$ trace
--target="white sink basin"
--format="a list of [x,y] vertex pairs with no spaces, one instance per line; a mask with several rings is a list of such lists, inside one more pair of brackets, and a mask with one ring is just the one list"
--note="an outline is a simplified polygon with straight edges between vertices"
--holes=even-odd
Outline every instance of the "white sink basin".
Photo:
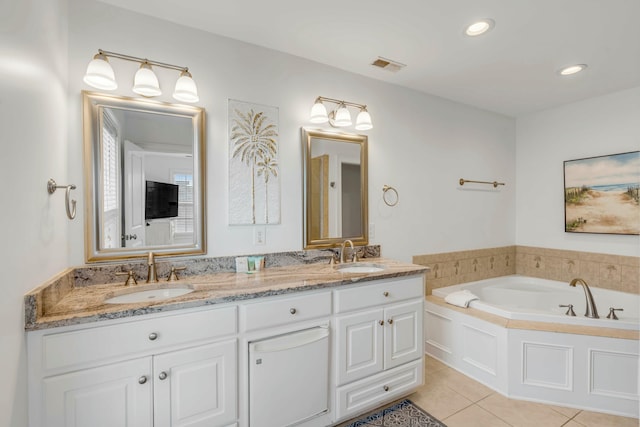
[[343,264],[336,266],[337,270],[343,273],[373,273],[382,271],[386,268],[383,265],[370,263],[365,263],[360,262],[356,263],[351,263]]
[[159,301],[173,298],[193,292],[193,289],[186,287],[170,287],[166,288],[149,288],[137,290],[129,289],[123,291],[112,297],[105,300],[105,304],[121,304]]

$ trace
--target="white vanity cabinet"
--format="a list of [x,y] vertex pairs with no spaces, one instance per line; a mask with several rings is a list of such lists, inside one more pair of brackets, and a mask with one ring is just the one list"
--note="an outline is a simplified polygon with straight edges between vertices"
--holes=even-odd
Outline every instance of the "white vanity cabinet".
[[236,400],[237,392],[237,339],[200,346],[179,351],[170,352],[153,357],[154,361],[154,427],[177,427],[184,426],[195,427],[226,426],[237,418]]
[[30,427],[56,427],[195,426],[226,426],[237,420],[237,307],[232,307],[191,311],[186,313],[160,316],[149,319],[91,327],[75,327],[33,332],[28,335],[29,364]]
[[27,332],[29,374],[29,427],[238,427],[295,425],[301,427],[322,427],[335,424],[406,395],[423,383],[423,334],[424,276],[419,274],[395,278],[360,281],[354,276],[352,284],[339,283],[332,287],[294,292],[166,312]]
[[370,285],[335,291],[335,308],[337,315],[335,320],[337,361],[336,366],[336,420],[342,420],[378,403],[401,395],[422,384],[423,336],[422,318],[424,299],[423,277],[419,276],[402,279],[386,280]]
[[82,370],[45,378],[42,383],[42,412],[30,407],[30,426],[68,427],[77,426],[137,426],[144,427],[153,425],[153,404],[152,383],[149,378],[152,369],[150,357],[128,361]]

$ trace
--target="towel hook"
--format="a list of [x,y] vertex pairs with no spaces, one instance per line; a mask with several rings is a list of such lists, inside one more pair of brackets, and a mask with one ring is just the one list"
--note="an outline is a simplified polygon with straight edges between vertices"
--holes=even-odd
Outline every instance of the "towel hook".
[[[388,185],[384,185],[382,190],[383,192],[383,200],[387,205],[392,207],[396,205],[398,205],[397,204],[399,200],[399,196],[397,190],[393,187]],[[389,201],[387,197],[387,192],[390,191],[394,193],[395,195],[395,200]]]
[[70,191],[76,189],[76,185],[57,185],[54,179],[50,179],[47,183],[47,189],[49,194],[53,194],[58,188],[65,188],[66,190],[65,196],[66,212],[69,219],[72,220],[76,217],[76,200],[70,200]]

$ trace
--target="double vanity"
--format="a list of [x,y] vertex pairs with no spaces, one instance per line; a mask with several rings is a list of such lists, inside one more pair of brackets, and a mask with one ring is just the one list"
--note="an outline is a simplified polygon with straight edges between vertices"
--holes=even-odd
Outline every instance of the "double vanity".
[[[424,267],[379,258],[379,248],[368,246],[368,205],[367,136],[303,128],[304,174],[304,252],[266,255],[266,268],[248,273],[236,272],[234,258],[175,258],[206,255],[205,109],[83,91],[85,182],[85,267],[69,269],[25,295],[25,327],[27,331],[30,427],[163,427],[237,427],[330,426],[406,395],[423,383],[423,353]],[[179,189],[190,197],[165,196],[165,201],[185,207],[183,214],[154,214],[152,189]],[[342,262],[334,266],[334,250],[342,244]],[[351,243],[351,262],[344,257],[346,242]],[[364,261],[358,261],[353,244],[361,248]],[[157,264],[152,252],[170,261]]]
[[[272,426],[296,425],[326,426],[341,422],[407,394],[423,383],[423,335],[424,275],[426,267],[375,258],[371,261],[333,265],[318,263],[267,268],[253,274],[226,272],[186,276],[173,283],[163,278],[156,284],[126,285],[122,282],[82,286],[60,277],[25,295],[28,343],[30,426]],[[167,289],[189,291],[181,295],[166,294]]]

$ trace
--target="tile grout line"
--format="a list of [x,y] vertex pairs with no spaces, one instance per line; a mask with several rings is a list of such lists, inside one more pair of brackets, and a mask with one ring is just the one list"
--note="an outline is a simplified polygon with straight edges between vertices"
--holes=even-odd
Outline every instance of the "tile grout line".
[[470,404],[458,410],[444,418],[442,421],[444,421],[449,418],[471,407],[475,405],[475,403],[471,402]]
[[[487,409],[475,403],[472,403],[472,404],[466,407],[461,409],[450,415],[446,417],[443,421],[445,421],[449,418],[474,406],[481,410],[486,412],[495,418],[501,421],[505,424],[510,427],[516,427],[511,424],[499,416],[493,413]],[[485,398],[478,400],[478,402],[484,399]]]
[[579,414],[583,412],[584,411],[580,410],[570,418],[561,426],[564,426],[568,424],[569,422],[573,421],[578,424],[580,425],[584,425],[576,420],[575,419]]
[[498,392],[494,392],[482,398],[475,403],[480,409],[484,410],[493,416],[502,421],[509,426],[514,427],[512,424],[498,415],[495,414],[488,409],[476,404],[484,400],[497,393]]

